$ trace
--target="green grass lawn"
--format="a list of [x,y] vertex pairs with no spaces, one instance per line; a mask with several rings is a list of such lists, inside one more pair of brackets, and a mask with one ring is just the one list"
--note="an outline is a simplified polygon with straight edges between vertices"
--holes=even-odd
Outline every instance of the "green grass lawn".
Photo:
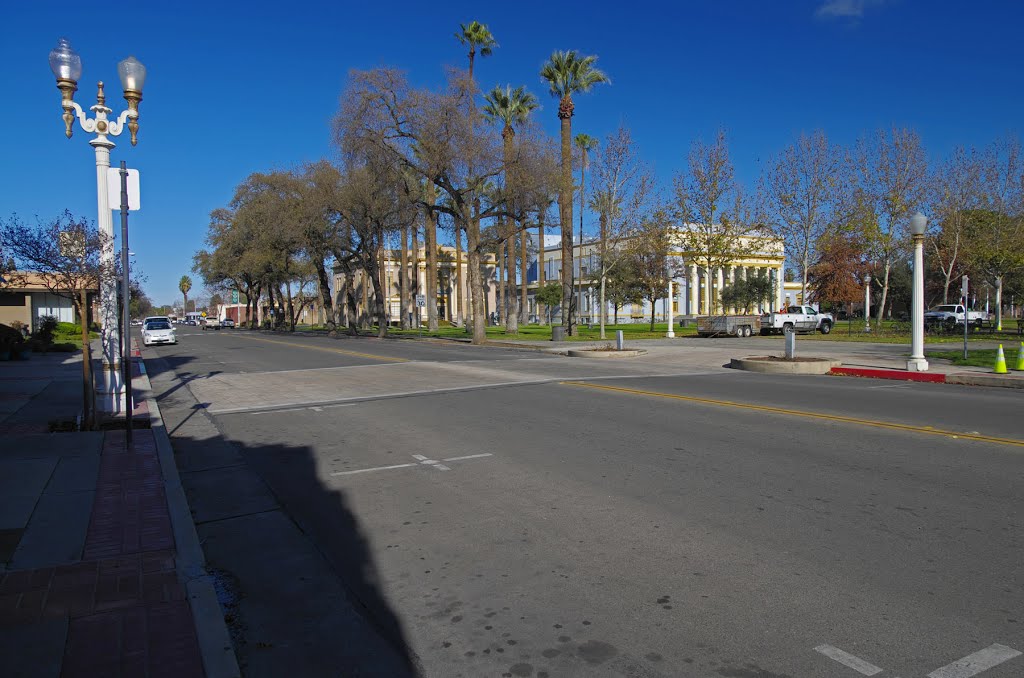
[[[873,325],[870,333],[865,333],[863,319],[850,321],[837,321],[830,334],[824,336],[819,332],[802,336],[816,340],[840,342],[910,344],[911,339],[909,323],[905,321],[882,321],[880,328]],[[665,338],[667,323],[655,323],[653,333],[648,322],[606,325],[606,341],[614,342],[616,330],[622,330],[626,341],[632,340]],[[503,326],[488,326],[486,331],[487,339],[523,341],[551,341],[551,325],[520,325],[519,332],[514,334],[506,334]],[[417,336],[456,339],[468,339],[472,335],[464,328],[442,325],[436,332],[430,332],[424,327],[420,330],[401,330],[393,327],[388,330],[389,336]],[[963,335],[955,333],[925,333],[925,345],[963,343]],[[567,337],[567,341],[601,341],[598,325],[589,328],[585,325],[580,327],[579,337]],[[1008,332],[993,334],[978,332],[968,335],[968,342],[1001,340],[1005,341],[1017,335]],[[686,328],[676,327],[675,332],[676,337],[697,337],[696,326]],[[326,332],[326,326],[297,325],[296,329],[302,331]],[[376,328],[362,333],[376,334]],[[771,335],[776,338],[781,335]]]
[[[623,331],[625,340],[664,338],[667,331],[667,323],[655,323],[653,333],[649,323],[629,323],[631,324],[606,325],[606,341],[614,341],[617,329]],[[518,333],[511,334],[506,333],[503,326],[487,326],[486,333],[488,339],[500,339],[522,341],[549,341],[551,337],[551,325],[520,325]],[[435,332],[430,332],[423,328],[422,332],[415,330],[402,330],[390,329],[388,334],[398,336],[425,336],[445,338],[468,338],[472,335],[464,328],[445,326],[440,328]],[[600,328],[596,325],[589,328],[585,325],[579,327],[579,336],[567,337],[566,341],[600,341]],[[696,327],[678,328],[674,331],[677,337],[696,336]]]
[[[969,347],[967,360],[963,359],[963,351],[929,351],[927,357],[941,358],[950,360],[954,365],[974,366],[992,368],[995,364],[997,349],[973,349]],[[1009,370],[1013,369],[1017,363],[1018,351],[1023,350],[1020,342],[1016,343],[1004,344],[1004,356]]]

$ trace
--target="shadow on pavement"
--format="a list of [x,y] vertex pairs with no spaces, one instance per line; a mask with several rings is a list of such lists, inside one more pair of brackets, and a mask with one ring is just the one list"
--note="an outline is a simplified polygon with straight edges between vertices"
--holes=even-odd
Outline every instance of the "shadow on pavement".
[[183,372],[176,375],[164,359],[147,360],[154,390],[172,446],[207,563],[216,580],[218,592],[242,671],[246,677],[307,676],[376,676],[394,678],[419,675],[418,662],[408,644],[402,623],[387,599],[366,536],[344,493],[322,484],[312,448],[282,444],[245,445],[225,440],[201,403],[197,403],[189,389],[181,389]]

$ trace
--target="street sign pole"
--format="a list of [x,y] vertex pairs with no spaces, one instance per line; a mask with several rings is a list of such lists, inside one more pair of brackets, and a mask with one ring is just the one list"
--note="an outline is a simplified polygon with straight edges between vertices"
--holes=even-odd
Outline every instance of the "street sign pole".
[[962,275],[962,292],[964,315],[963,323],[964,327],[963,358],[966,361],[968,357],[968,315],[967,311],[968,307],[968,299],[969,279],[967,275]]
[[123,329],[122,333],[123,349],[122,367],[123,371],[123,382],[125,389],[125,405],[126,445],[130,446],[132,442],[132,418],[133,406],[130,327],[130,302],[128,231],[129,198],[128,191],[128,172],[125,161],[120,161],[120,180],[121,240],[122,286],[123,310]]

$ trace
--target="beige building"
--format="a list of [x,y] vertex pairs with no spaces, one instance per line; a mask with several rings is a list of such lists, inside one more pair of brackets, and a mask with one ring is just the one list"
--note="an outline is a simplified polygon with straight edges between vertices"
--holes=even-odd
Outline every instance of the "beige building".
[[[46,316],[52,316],[61,322],[78,322],[71,298],[51,292],[46,285],[42,276],[36,273],[26,272],[12,272],[3,275],[6,282],[0,284],[0,324],[10,325],[16,321],[31,327],[33,331],[38,327],[39,319]],[[87,292],[91,309],[96,300],[97,290],[93,289]],[[90,315],[96,316],[91,310]]]
[[[468,256],[464,250],[461,254],[461,259],[457,262],[455,248],[450,246],[439,246],[438,265],[438,290],[432,295],[426,293],[427,268],[426,251],[420,242],[417,260],[414,265],[411,250],[407,255],[410,267],[415,267],[415,277],[411,279],[414,294],[425,296],[424,303],[431,303],[431,296],[437,306],[439,320],[446,321],[468,317]],[[346,299],[350,294],[355,300],[357,321],[376,322],[372,316],[375,298],[374,288],[365,271],[356,270],[350,282],[344,271],[336,266],[333,271],[333,293],[341,324],[348,324],[350,309]],[[399,250],[384,250],[382,287],[385,291],[385,310],[391,323],[399,323],[403,312],[400,294],[401,259]],[[496,259],[492,253],[482,257],[481,271],[483,276],[486,312],[489,316],[496,310],[497,294]],[[428,319],[425,305],[404,311],[419,316],[421,324]],[[459,307],[458,288],[461,284],[464,309]]]
[[[677,243],[669,252],[670,269],[673,273],[672,315],[694,317],[722,312],[735,313],[738,309],[721,309],[720,297],[722,288],[740,279],[756,276],[766,276],[775,281],[775,302],[766,304],[759,311],[782,306],[787,296],[783,285],[784,249],[781,238],[767,238],[744,238],[746,254],[731,265],[708,271],[696,261],[692,252],[687,252]],[[596,322],[600,303],[599,248],[596,241],[573,245],[574,280],[579,284],[582,300],[579,314],[581,322]],[[558,282],[561,277],[561,249],[553,236],[544,249],[544,282]],[[537,315],[538,307],[534,296],[538,285],[538,258],[535,247],[528,268],[528,285],[529,317],[532,321]],[[649,319],[651,314],[650,303],[645,301],[640,304],[626,304],[619,312],[619,321]],[[667,316],[668,299],[657,301],[654,311],[656,319],[664,320]],[[614,309],[608,304],[607,318],[614,317]]]

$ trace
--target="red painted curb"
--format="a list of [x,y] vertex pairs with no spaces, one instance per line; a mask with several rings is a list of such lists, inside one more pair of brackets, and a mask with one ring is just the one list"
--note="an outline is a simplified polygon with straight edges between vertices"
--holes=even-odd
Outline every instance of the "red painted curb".
[[898,370],[863,368],[836,367],[832,369],[828,374],[843,376],[851,376],[886,379],[938,383],[946,383],[946,375],[942,373],[927,373]]

